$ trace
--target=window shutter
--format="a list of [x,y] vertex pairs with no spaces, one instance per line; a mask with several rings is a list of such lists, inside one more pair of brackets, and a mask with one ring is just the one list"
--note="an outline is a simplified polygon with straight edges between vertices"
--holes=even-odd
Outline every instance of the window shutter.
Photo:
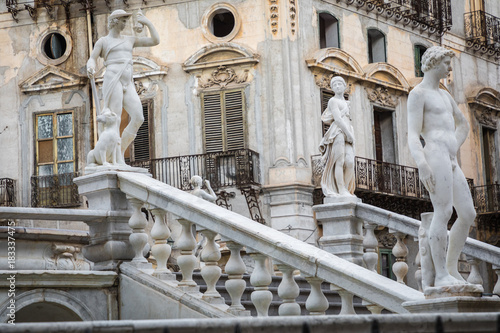
[[243,112],[243,91],[233,91],[224,93],[225,111],[226,146],[225,149],[230,150],[240,149],[244,148],[244,135]]
[[133,153],[135,161],[150,160],[150,149],[149,126],[150,128],[149,119],[149,114],[150,110],[149,108],[151,104],[150,102],[145,102],[147,103],[142,104],[143,110],[144,122],[140,127],[134,140],[133,146],[134,150]]
[[215,152],[223,150],[223,142],[222,119],[222,115],[221,94],[204,94],[203,97],[204,123],[205,147],[206,152]]
[[[322,104],[321,114],[325,111],[328,106],[328,103],[331,97],[332,98],[334,95],[334,93],[326,91],[327,90],[322,90],[321,93],[321,106]],[[322,123],[323,127],[323,137],[329,128],[329,125]]]

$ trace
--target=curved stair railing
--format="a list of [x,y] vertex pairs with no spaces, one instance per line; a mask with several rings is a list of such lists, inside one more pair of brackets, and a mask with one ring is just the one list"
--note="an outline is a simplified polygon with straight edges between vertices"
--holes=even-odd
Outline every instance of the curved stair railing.
[[[220,234],[232,253],[225,268],[228,277],[225,286],[231,298],[231,304],[226,312],[236,315],[250,315],[241,304],[241,296],[246,286],[245,282],[242,278],[245,271],[245,265],[239,254],[243,246],[254,257],[256,264],[250,280],[254,288],[251,298],[260,316],[265,316],[272,298],[268,287],[271,282],[271,275],[265,264],[266,256],[272,259],[284,276],[278,290],[278,295],[283,301],[279,308],[279,315],[300,315],[300,306],[295,302],[300,290],[293,277],[294,270],[299,270],[311,286],[311,293],[306,302],[306,308],[310,314],[324,314],[329,305],[319,286],[324,281],[343,291],[359,296],[368,304],[372,304],[396,313],[408,313],[402,304],[408,301],[424,300],[423,294],[418,291],[333,255],[325,251],[253,221],[236,213],[229,211],[151,178],[146,175],[130,173],[118,173],[119,187],[130,199],[135,210],[129,223],[133,230],[130,240],[137,254],[132,263],[146,260],[140,255],[148,237],[144,230],[146,223],[145,219],[141,222],[140,208],[146,203],[157,212],[162,210],[175,215],[182,226],[182,232],[176,243],[177,248],[181,251],[177,261],[183,276],[177,287],[187,292],[197,294],[199,290],[192,278],[196,260],[194,253],[196,243],[191,230],[194,223],[207,239],[207,243],[200,257],[206,263],[201,272],[207,284],[207,290],[201,298],[210,303],[220,304],[221,300],[214,287],[221,274],[220,269],[216,264],[220,254],[214,242],[215,235]],[[169,254],[169,245],[165,243],[169,233],[164,218],[157,218],[155,223],[163,226],[153,226],[152,236],[155,241],[152,255],[162,257],[154,275],[166,274],[165,259]]]

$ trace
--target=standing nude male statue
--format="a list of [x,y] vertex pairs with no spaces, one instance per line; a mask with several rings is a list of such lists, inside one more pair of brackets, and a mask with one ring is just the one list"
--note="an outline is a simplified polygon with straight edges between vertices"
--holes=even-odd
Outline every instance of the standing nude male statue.
[[103,80],[103,113],[109,109],[117,115],[118,119],[115,130],[119,132],[122,109],[125,109],[130,117],[130,121],[124,130],[121,137],[121,152],[117,159],[117,164],[125,164],[123,155],[126,149],[135,138],[138,130],[144,120],[141,101],[136,91],[133,81],[133,72],[132,51],[134,47],[145,47],[159,45],[159,34],[150,21],[140,12],[137,15],[137,22],[148,27],[151,37],[145,37],[123,36],[121,33],[125,27],[131,14],[119,9],[112,12],[108,18],[108,27],[109,31],[108,35],[99,39],[96,43],[87,64],[87,68],[88,76],[92,79],[95,73],[96,63],[98,57],[103,57],[106,68]]
[[[455,53],[442,47],[436,46],[427,49],[422,58],[422,70],[424,74],[423,80],[410,93],[408,99],[408,142],[411,153],[418,167],[420,179],[429,192],[434,211],[428,232],[428,241],[435,273],[433,286],[438,287],[463,284],[467,284],[458,271],[458,260],[476,215],[470,191],[465,177],[457,161],[457,152],[468,136],[469,126],[466,119],[449,93],[439,88],[440,79],[446,78],[451,68],[451,60]],[[447,224],[455,207],[458,217],[450,231],[448,243]],[[420,135],[425,140],[425,147],[420,140]]]

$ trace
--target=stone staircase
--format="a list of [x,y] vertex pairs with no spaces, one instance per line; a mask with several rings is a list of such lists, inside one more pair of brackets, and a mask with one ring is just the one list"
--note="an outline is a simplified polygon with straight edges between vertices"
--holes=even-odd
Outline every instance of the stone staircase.
[[[322,286],[323,293],[329,302],[329,307],[325,315],[336,315],[340,313],[341,307],[341,298],[337,292],[330,290],[330,285],[327,283],[323,283]],[[305,307],[306,300],[310,293],[311,289],[309,284],[304,277],[299,276],[295,276],[295,280],[300,289],[300,293],[296,301],[301,307],[301,315],[307,315],[308,313]],[[272,281],[269,288],[273,295],[273,299],[269,308],[268,316],[278,316],[278,309],[282,301],[279,297],[277,292],[279,284],[281,283],[282,277],[278,276],[272,276]],[[253,317],[257,316],[256,310],[251,300],[251,293],[255,290],[250,283],[250,275],[246,273],[243,277],[247,285],[244,293],[241,299],[241,303],[246,309],[250,311]],[[216,285],[217,290],[225,300],[227,305],[231,305],[231,299],[224,285],[228,278],[228,274],[222,274]],[[370,314],[370,311],[363,305],[360,298],[355,296],[353,302],[354,308],[357,314]],[[193,280],[200,286],[200,290],[203,294],[206,290],[206,285],[199,271],[193,273]],[[175,272],[177,281],[182,280],[182,274],[179,272]]]

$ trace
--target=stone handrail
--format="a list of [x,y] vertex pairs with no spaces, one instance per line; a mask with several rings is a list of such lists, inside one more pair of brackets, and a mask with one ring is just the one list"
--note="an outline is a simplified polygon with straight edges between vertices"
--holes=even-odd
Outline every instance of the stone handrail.
[[[418,237],[418,230],[420,227],[420,221],[412,218],[385,210],[380,208],[365,204],[361,203],[356,205],[356,210],[355,215],[366,222],[384,226],[388,228],[408,235],[414,237]],[[463,250],[463,252],[467,255],[492,264],[496,266],[500,266],[500,248],[468,237]]]
[[208,229],[249,248],[255,249],[277,261],[299,270],[306,275],[320,278],[353,294],[360,296],[367,301],[378,304],[391,311],[398,313],[405,313],[409,312],[401,304],[407,301],[415,301],[425,299],[422,293],[406,286],[386,278],[357,265],[349,262],[325,251],[291,237],[271,228],[264,226],[238,214],[222,208],[158,181],[142,174],[118,172],[119,188],[127,195],[171,213],[182,219],[190,221],[203,228]]

